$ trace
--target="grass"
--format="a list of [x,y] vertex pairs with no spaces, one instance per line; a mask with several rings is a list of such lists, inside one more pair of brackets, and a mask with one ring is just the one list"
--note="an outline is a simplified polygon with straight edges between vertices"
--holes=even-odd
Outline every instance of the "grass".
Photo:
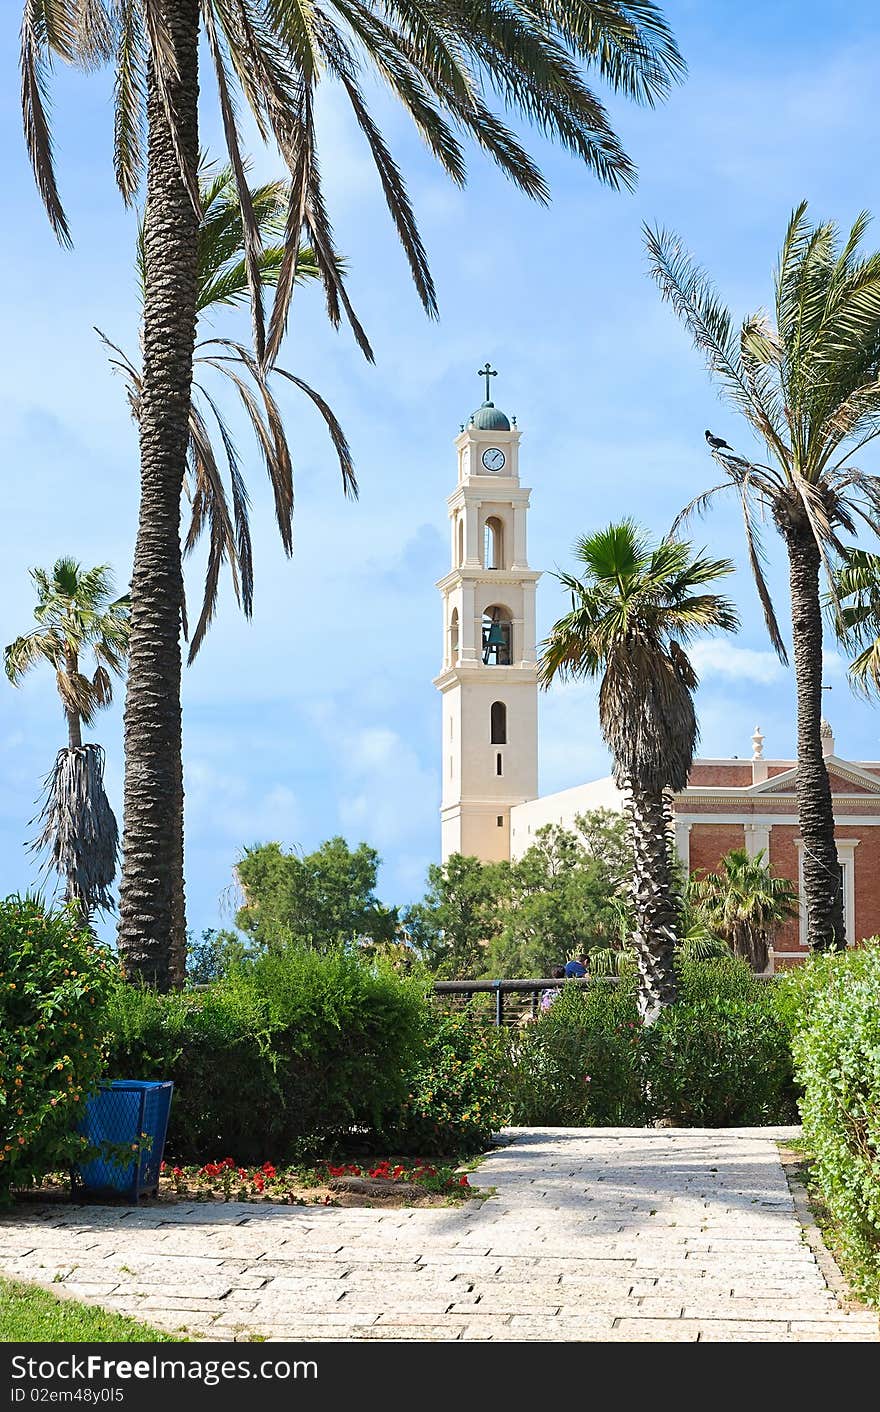
[[180,1340],[123,1315],[116,1314],[100,1308],[84,1305],[72,1299],[60,1299],[36,1286],[0,1280],[0,1342],[107,1342],[134,1343],[175,1342]]

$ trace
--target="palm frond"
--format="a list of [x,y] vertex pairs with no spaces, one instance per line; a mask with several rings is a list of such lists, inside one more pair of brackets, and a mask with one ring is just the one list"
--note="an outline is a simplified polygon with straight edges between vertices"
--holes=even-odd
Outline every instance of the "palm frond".
[[252,199],[240,146],[235,109],[227,76],[226,61],[217,32],[211,5],[203,7],[204,24],[215,73],[226,142],[234,174],[243,232],[244,260],[249,288],[255,358],[260,367],[264,369],[266,353],[266,334],[262,295],[261,266],[262,243],[260,227],[255,215]]
[[17,685],[30,669],[42,661],[46,661],[53,665],[58,659],[60,648],[58,641],[41,632],[33,632],[17,638],[4,648],[4,661],[6,674],[11,684]]
[[46,866],[65,879],[68,899],[78,904],[86,917],[95,909],[108,910],[113,908],[111,889],[117,867],[119,848],[118,827],[103,784],[104,752],[98,745],[87,744],[78,748],[61,750],[45,783],[43,800],[36,820],[40,831],[31,847],[36,852],[48,851]]
[[134,199],[139,188],[144,168],[144,117],[146,105],[146,46],[140,0],[117,0],[117,41],[114,101],[114,167],[118,186],[127,205]]
[[75,49],[75,0],[25,0],[20,39],[21,101],[24,134],[28,153],[39,191],[53,229],[61,244],[68,247],[72,244],[69,227],[59,194],[55,174],[47,79],[50,56],[53,50],[71,62]]
[[766,556],[760,533],[753,519],[749,480],[747,476],[741,483],[741,502],[748,560],[760,602],[765,623],[773,649],[783,666],[788,664],[788,655],[765,575]]
[[354,75],[355,66],[340,42],[334,38],[333,44],[325,42],[325,52],[332,54],[332,67],[348,98],[359,126],[367,141],[381,184],[386,203],[409,263],[412,278],[424,308],[431,317],[438,317],[436,294],[425,251],[402,175],[368,109]]
[[354,468],[354,464],[348,441],[338,420],[327,402],[317,391],[304,381],[279,366],[273,369],[276,376],[287,379],[309,398],[321,414],[327,426],[340,466],[344,493],[354,499],[358,498],[359,490]]

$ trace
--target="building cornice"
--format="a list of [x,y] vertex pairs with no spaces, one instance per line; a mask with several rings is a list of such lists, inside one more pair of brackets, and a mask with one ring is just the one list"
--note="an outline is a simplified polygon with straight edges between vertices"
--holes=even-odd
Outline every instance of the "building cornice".
[[443,692],[460,683],[465,682],[471,683],[476,679],[488,684],[492,680],[506,684],[532,683],[537,679],[538,663],[523,663],[507,666],[492,666],[488,668],[481,661],[472,663],[460,663],[453,667],[445,670],[433,679],[433,684],[439,691]]
[[513,567],[509,569],[487,570],[481,566],[472,568],[465,565],[452,570],[436,582],[435,587],[439,590],[444,591],[461,583],[513,584],[528,583],[536,583],[542,575],[542,571]]
[[[783,797],[794,797],[796,792],[797,766],[795,762],[760,760],[763,766],[787,766],[777,774],[746,784],[689,785],[685,791],[675,797],[738,798],[768,798],[778,794]],[[857,797],[880,797],[880,777],[873,774],[859,762],[847,761],[835,755],[825,757],[825,765],[830,774],[851,784],[861,786],[858,795],[832,789],[834,799]],[[695,760],[692,768],[709,767],[741,768],[756,762],[725,760]]]
[[[677,823],[730,824],[755,824],[762,823],[786,825],[799,825],[799,820],[794,800],[781,800],[778,809],[768,809],[763,806],[752,809],[745,807],[742,799],[721,799],[712,801],[712,807],[704,809],[688,807],[687,802],[675,801],[674,818]],[[843,809],[835,808],[835,820],[838,827],[847,820],[862,825],[880,825],[880,814],[877,801],[862,796],[857,800],[849,802]]]
[[[480,475],[473,473],[467,476],[456,488],[447,499],[447,504],[450,510],[464,509],[468,503],[493,503],[500,501],[513,506],[528,509],[531,487],[522,486],[517,477],[503,477],[496,475]],[[493,495],[485,493],[493,490],[500,493]],[[468,492],[479,492],[468,495]]]
[[[796,790],[781,791],[776,794],[758,793],[745,789],[741,790],[719,787],[697,787],[673,796],[676,802],[685,805],[691,802],[705,801],[709,803],[732,803],[747,804],[754,802],[757,807],[765,807],[777,801],[783,806],[796,800]],[[855,802],[864,801],[876,808],[880,797],[880,789],[876,793],[864,791],[854,792],[832,791],[832,799],[837,800]]]

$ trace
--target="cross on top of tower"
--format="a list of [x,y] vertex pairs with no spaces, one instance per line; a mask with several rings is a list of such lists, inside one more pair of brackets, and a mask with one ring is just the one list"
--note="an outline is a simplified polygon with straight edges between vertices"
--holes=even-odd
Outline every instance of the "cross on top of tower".
[[490,378],[497,375],[497,370],[493,370],[487,360],[485,366],[478,371],[477,376],[485,377],[486,383],[486,395],[485,400],[486,404],[490,404]]

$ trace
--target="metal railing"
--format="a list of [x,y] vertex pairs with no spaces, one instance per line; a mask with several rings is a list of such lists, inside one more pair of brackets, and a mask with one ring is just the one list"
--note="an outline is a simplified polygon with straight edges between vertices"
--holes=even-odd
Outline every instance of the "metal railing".
[[[598,986],[612,987],[620,983],[617,975],[583,977],[445,981],[435,981],[433,987],[435,998],[454,1008],[461,1008],[466,1004],[475,1011],[476,1017],[489,1021],[496,1027],[520,1024],[539,1015],[541,992],[573,985],[579,988]],[[486,997],[486,1008],[473,1007],[472,1003],[476,997]],[[756,973],[755,978],[762,981],[774,981],[774,975],[767,973]]]
[[618,976],[594,977],[578,977],[449,981],[436,981],[433,987],[435,997],[454,1005],[458,1002],[470,1003],[476,996],[486,996],[490,1004],[491,1023],[496,1027],[521,1023],[527,1018],[538,1017],[541,993],[545,991],[561,989],[565,985],[573,985],[582,988],[599,985],[613,986],[618,984]]

